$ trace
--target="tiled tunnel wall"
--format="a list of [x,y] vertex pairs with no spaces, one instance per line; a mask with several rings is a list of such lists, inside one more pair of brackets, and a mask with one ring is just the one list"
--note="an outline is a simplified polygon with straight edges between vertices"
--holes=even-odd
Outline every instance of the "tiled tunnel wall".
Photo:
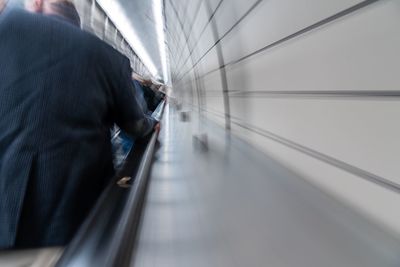
[[300,176],[325,190],[390,229],[400,233],[400,215],[398,208],[400,201],[400,102],[400,33],[400,0],[365,1],[353,0],[197,0],[188,1],[165,0],[166,32],[174,95],[191,105],[193,109],[204,113],[208,119],[216,122],[297,172]]

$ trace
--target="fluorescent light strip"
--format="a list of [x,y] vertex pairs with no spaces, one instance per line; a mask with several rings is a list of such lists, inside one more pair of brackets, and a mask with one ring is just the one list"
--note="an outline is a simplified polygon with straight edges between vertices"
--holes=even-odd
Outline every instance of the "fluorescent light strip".
[[141,41],[138,37],[134,28],[125,13],[119,2],[114,0],[96,0],[103,9],[111,19],[115,25],[123,34],[127,41],[141,59],[148,69],[153,76],[156,76],[158,72],[146,49],[144,47]]
[[156,25],[157,35],[158,42],[159,46],[161,60],[163,75],[164,84],[168,82],[168,74],[166,58],[165,36],[164,28],[163,11],[162,0],[153,0],[153,11]]

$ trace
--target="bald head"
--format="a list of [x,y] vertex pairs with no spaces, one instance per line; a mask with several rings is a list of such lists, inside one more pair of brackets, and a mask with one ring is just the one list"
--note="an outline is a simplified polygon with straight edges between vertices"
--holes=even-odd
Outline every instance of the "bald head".
[[38,13],[42,13],[46,15],[53,15],[61,17],[71,23],[79,27],[80,25],[80,18],[75,6],[72,1],[68,0],[26,0],[25,5],[26,9],[32,12]]
[[5,0],[0,0],[0,14],[5,7],[5,3],[6,5]]
[[41,13],[43,9],[44,0],[26,0],[25,3],[25,7],[28,11],[37,13]]

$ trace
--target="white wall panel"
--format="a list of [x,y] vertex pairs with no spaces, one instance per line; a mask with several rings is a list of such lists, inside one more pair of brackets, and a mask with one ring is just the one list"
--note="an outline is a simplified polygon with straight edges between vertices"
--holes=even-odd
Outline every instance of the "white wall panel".
[[198,18],[198,11],[199,5],[203,4],[201,2],[202,0],[194,0],[190,1],[189,5],[186,11],[186,13],[183,17],[183,21],[184,31],[187,33],[191,33],[193,24]]
[[[204,78],[200,78],[203,83],[205,87],[205,91],[209,91],[214,93],[212,94],[218,93],[218,95],[222,94],[222,89],[221,76],[219,72],[213,72],[213,73],[209,75]],[[220,103],[217,105],[221,106]]]
[[[206,107],[205,107],[209,113],[212,113],[212,115],[223,119],[224,117],[224,111],[222,106],[217,103],[221,103],[222,99],[222,93],[213,92],[212,94],[208,92],[206,92]],[[222,122],[221,125],[223,125]]]
[[311,183],[325,190],[348,205],[352,206],[364,214],[385,227],[389,231],[400,234],[400,216],[398,212],[398,203],[400,203],[400,194],[386,189],[364,180],[359,177],[337,168],[273,141],[251,131],[233,125],[233,129],[237,135],[257,147],[265,151],[266,153],[275,158],[286,166]]
[[[269,1],[262,1],[255,10],[233,29],[233,32],[225,37],[223,42],[224,50],[224,55],[227,61],[231,61],[248,54],[267,45],[277,41],[292,34],[313,24],[361,2],[360,0],[344,0],[330,1],[308,0],[297,1],[289,0],[271,0]],[[237,41],[241,44],[241,55],[236,52]]]
[[[192,3],[186,11],[190,16],[180,13],[180,19],[189,33],[187,44],[180,28],[172,28],[177,39],[175,52],[183,55],[175,67],[180,82],[173,85],[181,90],[193,90],[190,94],[183,93],[181,97],[192,97],[194,105],[201,103],[207,117],[221,125],[225,125],[224,114],[223,75],[226,70],[228,96],[232,121],[232,133],[236,134],[298,173],[307,180],[329,192],[389,228],[400,234],[400,217],[395,209],[400,203],[400,194],[388,189],[391,183],[400,184],[400,138],[400,127],[397,122],[400,115],[400,55],[398,51],[400,46],[400,0],[381,0],[375,2],[356,0],[262,0],[254,9],[249,11],[256,0],[201,0],[203,4],[195,11]],[[319,26],[298,34],[293,38],[283,39],[318,22]],[[177,23],[177,17],[169,11],[167,15],[167,23],[173,25]],[[384,183],[368,181],[368,174],[383,179]],[[183,1],[174,1],[182,12],[187,4]],[[346,10],[346,15],[335,17],[324,23],[327,18]],[[285,41],[256,53],[252,53],[281,40]],[[283,140],[299,145],[303,150],[289,144],[283,145]],[[270,132],[282,139],[271,139]],[[199,102],[197,94],[199,90],[203,93]],[[185,86],[184,82],[191,81],[191,86]],[[206,6],[207,1],[211,9],[211,14]],[[322,155],[328,158],[319,158],[314,155]],[[213,10],[216,15],[210,20]],[[209,50],[222,37],[221,41]],[[316,154],[306,152],[313,150]]]
[[190,35],[193,39],[194,40],[199,40],[199,37],[205,25],[207,24],[208,20],[208,13],[205,5],[203,0],[201,5],[200,6],[198,11],[199,13],[195,21],[191,30],[194,32]]
[[[222,1],[220,0],[208,0],[209,6],[210,4],[210,9],[213,11],[215,11],[220,3]],[[222,2],[223,4],[224,0]],[[247,0],[243,0],[245,1]]]
[[[241,121],[273,133],[302,145],[383,177],[390,179],[400,184],[400,166],[398,162],[400,158],[400,125],[396,122],[400,116],[399,102],[395,101],[326,99],[313,99],[247,98],[241,99],[231,98],[231,114]],[[247,107],[243,113],[243,106]]]
[[216,13],[215,18],[215,23],[220,36],[227,32],[246,12],[257,0],[234,0],[230,1],[223,1],[221,5]]
[[[203,112],[203,115],[208,119],[212,121],[222,127],[224,126],[225,122],[224,115],[222,115],[217,111],[215,111],[211,108],[209,108],[207,107],[207,112]],[[223,101],[220,99],[207,99],[207,105],[209,104],[209,101]],[[214,104],[213,106],[215,106]]]
[[206,53],[212,46],[217,40],[214,38],[212,29],[211,24],[208,24],[205,29],[204,33],[199,40],[199,42],[197,46],[196,45],[196,50],[197,54],[195,58],[195,62],[196,62],[202,57],[206,54]]
[[[218,56],[215,46],[213,49],[212,48],[208,54],[203,58],[199,64],[200,65],[202,65],[203,69],[207,72],[210,70],[216,69],[219,67]],[[218,71],[217,72],[218,74]]]
[[332,23],[326,26],[287,42],[279,46],[250,58],[230,68],[228,72],[231,90],[243,90],[243,88],[236,88],[236,80],[245,76],[248,86],[244,90],[399,90],[400,78],[398,70],[400,69],[400,53],[396,53],[400,45],[400,35],[397,34],[400,23],[400,1],[383,1]]

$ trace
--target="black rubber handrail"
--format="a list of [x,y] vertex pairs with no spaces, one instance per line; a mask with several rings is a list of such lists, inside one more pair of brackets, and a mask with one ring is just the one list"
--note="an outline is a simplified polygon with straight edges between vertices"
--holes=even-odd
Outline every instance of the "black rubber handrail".
[[[122,267],[130,265],[131,258],[137,230],[139,224],[143,201],[145,196],[151,166],[157,139],[159,132],[154,130],[153,134],[143,139],[135,141],[135,147],[128,156],[124,167],[120,173],[116,176],[102,194],[97,203],[71,242],[66,248],[60,259],[56,265],[58,267],[84,267],[89,266],[104,267],[115,266]],[[159,120],[161,118],[166,101],[162,101],[152,116]],[[127,173],[134,174],[124,181],[131,179],[132,183],[120,183],[122,177],[127,176]]]

